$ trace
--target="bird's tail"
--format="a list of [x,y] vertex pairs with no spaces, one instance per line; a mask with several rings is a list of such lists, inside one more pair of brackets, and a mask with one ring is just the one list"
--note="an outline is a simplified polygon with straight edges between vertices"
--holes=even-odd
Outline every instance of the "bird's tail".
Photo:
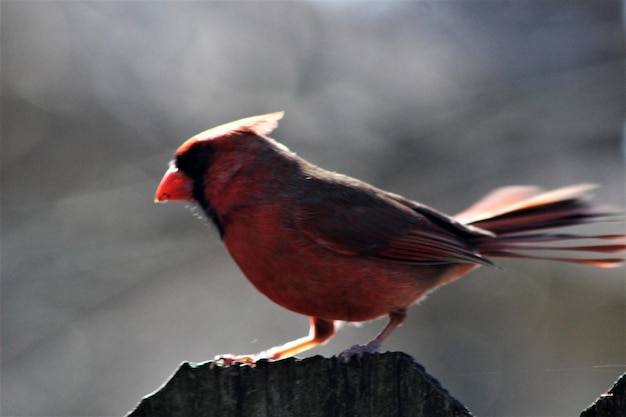
[[[476,236],[473,242],[482,256],[489,257],[536,259],[543,259],[584,264],[600,267],[614,267],[622,265],[626,259],[622,257],[582,257],[572,254],[566,257],[537,255],[531,252],[566,251],[607,254],[617,254],[626,252],[626,236],[623,231],[613,234],[589,235],[554,233],[547,230],[602,221],[618,221],[618,214],[615,210],[591,205],[589,191],[597,187],[590,184],[580,184],[549,191],[545,191],[537,187],[527,186],[514,186],[497,189],[464,211],[454,216],[457,221],[492,232],[493,236]],[[585,244],[585,240],[602,240],[604,244]]]

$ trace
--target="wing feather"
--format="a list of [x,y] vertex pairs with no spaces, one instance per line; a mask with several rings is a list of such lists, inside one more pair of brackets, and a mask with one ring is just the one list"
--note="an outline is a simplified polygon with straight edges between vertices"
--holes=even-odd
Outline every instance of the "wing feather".
[[474,234],[490,234],[479,229],[469,228],[438,212],[413,202],[396,199],[386,195],[368,194],[366,199],[362,193],[357,199],[350,199],[349,195],[337,196],[301,206],[296,214],[298,228],[313,241],[333,251],[346,255],[365,256],[403,263],[426,264],[459,263],[469,263],[492,264],[488,260],[480,256],[475,250],[467,237]]

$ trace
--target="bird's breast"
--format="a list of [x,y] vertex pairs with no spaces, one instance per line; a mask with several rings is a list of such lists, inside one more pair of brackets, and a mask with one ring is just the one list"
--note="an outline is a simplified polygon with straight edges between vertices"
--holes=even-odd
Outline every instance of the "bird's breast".
[[261,212],[249,213],[229,220],[224,242],[233,258],[249,281],[262,293],[279,305],[298,313],[332,320],[365,321],[385,315],[392,311],[407,307],[416,302],[430,290],[437,286],[441,277],[450,267],[445,265],[419,266],[389,262],[361,256],[339,254],[312,241],[304,234],[286,225],[285,219]]

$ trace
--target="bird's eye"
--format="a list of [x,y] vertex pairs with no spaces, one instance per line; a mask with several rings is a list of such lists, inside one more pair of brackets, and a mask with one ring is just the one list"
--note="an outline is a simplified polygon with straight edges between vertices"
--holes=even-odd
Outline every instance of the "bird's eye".
[[191,148],[184,153],[176,157],[175,164],[178,169],[182,171],[191,178],[202,178],[206,171],[210,162],[211,156],[213,152],[212,148],[207,145],[202,146],[196,146]]

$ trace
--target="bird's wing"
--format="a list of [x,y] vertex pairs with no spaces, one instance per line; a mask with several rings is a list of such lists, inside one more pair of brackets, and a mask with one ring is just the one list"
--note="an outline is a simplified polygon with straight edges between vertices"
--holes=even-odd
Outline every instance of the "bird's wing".
[[349,195],[341,196],[336,195],[316,202],[303,204],[296,212],[296,226],[313,241],[340,254],[366,256],[396,262],[422,264],[469,263],[492,264],[476,253],[467,239],[468,235],[489,233],[461,225],[450,218],[430,208],[408,201],[397,200],[387,196],[373,196],[353,198]]

